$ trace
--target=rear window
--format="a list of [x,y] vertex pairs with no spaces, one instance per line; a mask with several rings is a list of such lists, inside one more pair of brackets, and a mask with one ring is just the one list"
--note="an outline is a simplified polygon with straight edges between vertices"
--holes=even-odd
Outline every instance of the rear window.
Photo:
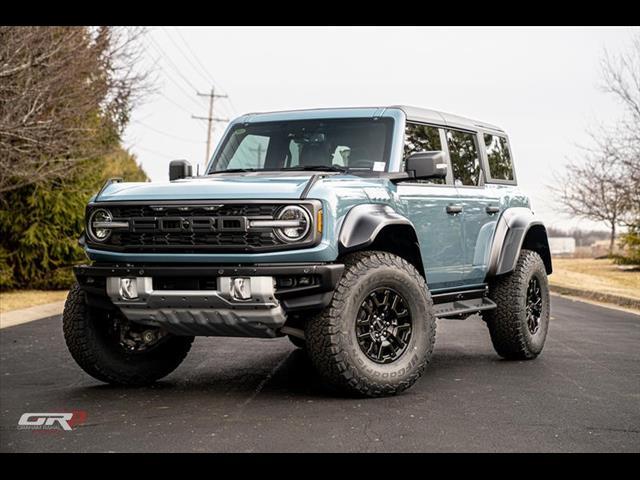
[[513,167],[509,146],[506,138],[501,136],[488,134],[484,133],[484,139],[489,166],[489,171],[491,179],[500,180],[514,180]]

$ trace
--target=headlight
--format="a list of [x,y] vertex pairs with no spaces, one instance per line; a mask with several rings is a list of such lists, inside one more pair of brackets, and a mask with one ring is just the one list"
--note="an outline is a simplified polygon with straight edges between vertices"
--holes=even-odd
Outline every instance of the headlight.
[[111,229],[105,228],[104,224],[111,224],[113,219],[112,215],[108,210],[102,209],[97,209],[90,215],[88,224],[87,231],[92,240],[99,242],[105,241],[111,235]]
[[306,209],[298,206],[288,206],[282,209],[277,218],[278,221],[287,222],[291,225],[275,228],[276,235],[282,240],[286,242],[294,242],[303,239],[309,232],[311,225],[311,219],[309,214]]

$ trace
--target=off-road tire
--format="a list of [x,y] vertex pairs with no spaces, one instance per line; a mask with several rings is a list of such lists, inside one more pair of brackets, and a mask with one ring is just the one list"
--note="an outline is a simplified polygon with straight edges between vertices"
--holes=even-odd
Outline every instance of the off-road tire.
[[[543,261],[537,252],[523,249],[520,254],[514,271],[499,277],[490,283],[489,297],[498,305],[496,309],[484,313],[484,315],[495,351],[503,358],[511,360],[527,360],[536,358],[542,351],[549,326],[550,308],[548,279]],[[542,312],[538,329],[533,335],[527,326],[526,303],[527,291],[530,280],[535,276],[538,280],[542,295]]]
[[[424,279],[416,269],[401,257],[380,251],[366,251],[352,254],[344,259],[345,269],[329,306],[308,323],[305,334],[308,352],[312,363],[322,377],[333,386],[349,394],[372,397],[397,394],[413,385],[422,374],[430,360],[435,342],[436,321],[431,297]],[[382,287],[394,288],[404,298],[412,318],[412,332],[406,350],[396,360],[386,364],[377,363],[368,358],[357,343],[355,327],[357,312],[365,299],[373,290]]]
[[113,339],[104,334],[104,323],[108,321],[100,310],[95,310],[86,305],[85,296],[76,283],[71,289],[65,303],[63,315],[63,331],[67,346],[74,360],[85,372],[100,381],[112,384],[132,386],[147,385],[167,375],[177,368],[190,350],[194,337],[190,336],[170,336],[163,338],[159,344],[148,351],[133,353],[127,352]]
[[306,349],[306,341],[298,337],[296,337],[292,335],[288,335],[288,337],[291,343],[295,346],[300,349]]

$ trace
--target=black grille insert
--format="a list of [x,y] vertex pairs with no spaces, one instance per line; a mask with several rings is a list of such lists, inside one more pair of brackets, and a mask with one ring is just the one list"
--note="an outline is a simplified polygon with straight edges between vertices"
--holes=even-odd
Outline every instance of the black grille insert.
[[103,248],[124,251],[153,252],[179,252],[183,253],[209,251],[259,251],[288,246],[268,228],[249,229],[249,222],[253,219],[274,219],[284,204],[262,204],[229,203],[225,204],[181,205],[162,204],[154,205],[111,205],[107,207],[112,214],[115,221],[128,221],[130,226],[127,230],[114,229],[106,242],[95,245]]

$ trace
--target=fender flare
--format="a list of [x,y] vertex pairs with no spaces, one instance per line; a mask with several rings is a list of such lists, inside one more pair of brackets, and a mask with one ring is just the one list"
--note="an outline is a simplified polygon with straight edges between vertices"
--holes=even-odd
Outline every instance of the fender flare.
[[390,225],[403,225],[408,226],[415,232],[414,226],[410,220],[399,214],[388,205],[380,204],[361,204],[352,208],[347,214],[342,224],[338,240],[339,252],[341,254],[361,249],[371,245],[375,240],[379,232],[384,228]]
[[508,273],[514,270],[521,250],[527,240],[527,248],[531,248],[539,253],[543,260],[548,275],[552,272],[551,258],[546,229],[542,221],[538,220],[530,209],[522,207],[513,207],[505,210],[498,219],[490,253],[488,272],[489,277]]

